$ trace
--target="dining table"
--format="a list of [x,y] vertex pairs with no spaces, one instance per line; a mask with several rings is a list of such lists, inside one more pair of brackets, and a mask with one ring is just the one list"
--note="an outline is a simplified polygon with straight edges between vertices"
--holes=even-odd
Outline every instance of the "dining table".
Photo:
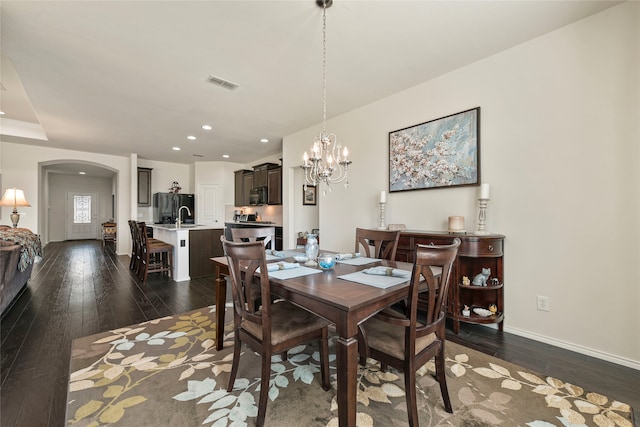
[[[338,425],[351,427],[356,425],[358,350],[358,325],[384,308],[402,300],[406,297],[409,284],[409,276],[414,264],[395,261],[366,258],[362,259],[355,258],[351,261],[347,260],[337,262],[334,268],[322,271],[318,266],[312,267],[318,271],[308,271],[309,267],[300,264],[300,269],[293,269],[288,273],[269,273],[269,277],[272,293],[312,312],[334,324],[337,336],[335,341],[337,380]],[[228,274],[228,264],[226,256],[211,258],[216,267],[216,345],[219,351],[222,348],[226,294],[226,281],[224,276]],[[388,267],[389,273],[394,269],[408,271],[407,278],[398,284],[381,286],[361,283],[345,279],[353,277],[357,279],[363,277],[362,270],[378,266]],[[287,262],[294,262],[292,258],[283,258]]]

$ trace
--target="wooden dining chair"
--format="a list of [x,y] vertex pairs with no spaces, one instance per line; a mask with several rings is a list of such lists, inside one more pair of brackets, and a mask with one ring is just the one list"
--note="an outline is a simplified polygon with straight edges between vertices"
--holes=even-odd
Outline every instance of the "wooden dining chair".
[[[266,248],[271,241],[271,248],[275,249],[275,227],[255,227],[253,228],[231,228],[232,241],[237,242],[251,242],[260,241]],[[247,300],[250,310],[255,311],[259,306],[261,299],[261,293],[259,285],[255,284],[246,290],[250,292]]]
[[[361,248],[364,249],[364,253],[366,257],[370,257],[382,259],[395,260],[396,253],[400,234],[399,230],[392,231],[390,230],[383,230],[356,228],[355,252],[362,252]],[[374,249],[372,254],[370,249],[372,245]]]
[[173,245],[159,240],[149,238],[145,222],[137,222],[138,241],[140,253],[138,276],[143,283],[146,283],[147,279],[149,273],[160,272],[165,272],[171,279],[173,267]]
[[243,242],[252,241],[250,242],[258,241],[262,241],[263,245],[272,249],[275,249],[275,227],[256,227],[252,228],[231,228],[232,239],[234,242],[245,241]]
[[[223,246],[227,257],[233,293],[234,311],[234,349],[232,366],[227,391],[232,392],[240,360],[241,347],[243,342],[254,351],[261,354],[261,381],[256,426],[262,426],[264,422],[268,397],[272,355],[285,352],[294,347],[310,341],[317,340],[321,359],[321,382],[324,390],[330,390],[328,358],[328,327],[329,322],[287,301],[272,303],[270,299],[270,284],[268,275],[264,245],[260,242],[234,242],[223,240]],[[260,284],[263,304],[258,312],[248,311],[245,296],[246,287],[251,286],[255,280]],[[260,268],[258,275],[255,271]]]
[[[446,306],[451,270],[461,242],[456,237],[451,245],[417,245],[416,256],[407,296],[408,306],[405,314],[389,308],[380,312],[361,325],[359,337],[359,348],[361,356],[373,358],[381,362],[383,372],[389,365],[404,372],[406,401],[410,427],[419,427],[416,397],[416,371],[435,356],[436,378],[439,384],[445,408],[448,413],[453,412],[447,389],[444,361]],[[418,305],[418,295],[421,291],[428,297],[427,311],[422,311]],[[431,266],[441,268],[441,275],[435,278]]]

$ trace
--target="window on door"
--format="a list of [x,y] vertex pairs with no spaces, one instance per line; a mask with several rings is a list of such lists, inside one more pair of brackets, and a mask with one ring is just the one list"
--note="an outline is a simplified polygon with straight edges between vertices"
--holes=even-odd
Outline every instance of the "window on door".
[[73,217],[76,224],[84,224],[91,223],[91,196],[83,195],[74,195],[74,199],[73,204],[74,213]]

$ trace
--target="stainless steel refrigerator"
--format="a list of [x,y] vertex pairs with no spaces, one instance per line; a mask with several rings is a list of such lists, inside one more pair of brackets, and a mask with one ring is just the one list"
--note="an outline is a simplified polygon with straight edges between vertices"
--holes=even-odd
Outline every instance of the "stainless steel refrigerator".
[[185,206],[189,208],[190,213],[185,209],[182,210],[181,215],[182,223],[187,224],[195,224],[195,198],[194,194],[168,193],[154,193],[153,198],[153,215],[154,223],[159,224],[175,224],[180,207]]

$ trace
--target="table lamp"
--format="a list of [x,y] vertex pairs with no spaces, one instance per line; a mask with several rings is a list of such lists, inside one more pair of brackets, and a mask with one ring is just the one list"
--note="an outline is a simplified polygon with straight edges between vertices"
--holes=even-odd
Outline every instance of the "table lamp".
[[0,201],[0,206],[13,207],[13,211],[10,217],[14,228],[16,228],[20,218],[20,216],[17,210],[17,206],[24,206],[29,207],[31,206],[25,199],[23,190],[18,189],[14,188],[10,188],[5,191],[3,198]]

